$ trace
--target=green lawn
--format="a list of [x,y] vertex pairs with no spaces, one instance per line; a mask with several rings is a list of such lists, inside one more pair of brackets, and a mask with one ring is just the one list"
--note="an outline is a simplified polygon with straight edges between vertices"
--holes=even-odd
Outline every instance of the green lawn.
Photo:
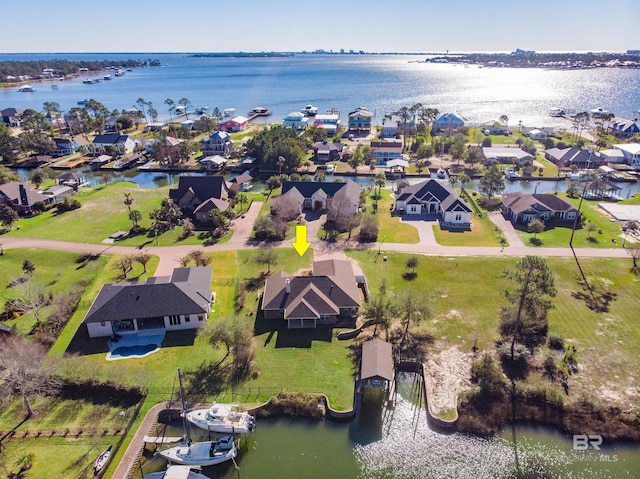
[[[596,298],[603,299],[607,293],[611,295],[609,310],[603,313],[596,312],[588,307],[581,295],[586,291],[578,284],[579,272],[573,259],[554,259],[547,260],[554,273],[558,295],[552,300],[555,307],[549,314],[549,333],[562,336],[577,347],[579,356],[590,366],[588,372],[574,378],[584,389],[605,387],[620,391],[630,388],[639,391],[640,379],[635,372],[640,370],[640,301],[637,277],[630,273],[631,260],[625,259],[582,260],[581,264],[586,276],[596,285]],[[476,339],[479,350],[494,349],[498,334],[498,319],[501,306],[507,305],[502,291],[512,285],[502,276],[503,270],[513,268],[516,260],[508,258],[474,258],[420,257],[416,280],[410,281],[404,280],[401,275],[408,270],[404,264],[409,255],[387,254],[387,262],[380,262],[375,251],[349,251],[347,255],[359,262],[367,278],[372,296],[378,294],[380,283],[384,277],[388,294],[397,295],[409,290],[418,294],[433,293],[436,298],[433,304],[433,318],[420,327],[448,345],[457,345],[466,351],[470,351]]]
[[[416,228],[408,224],[400,222],[400,217],[392,215],[391,207],[396,203],[391,190],[381,189],[381,198],[378,203],[378,211],[376,215],[380,228],[378,238],[390,243],[405,243],[414,244],[419,242],[419,236]],[[373,203],[373,199],[368,194],[367,205],[369,206]]]
[[[138,188],[134,182],[117,182],[85,189],[75,196],[82,204],[81,208],[58,215],[55,209],[31,218],[23,218],[18,221],[9,235],[15,236],[92,243],[100,243],[116,231],[129,231],[132,225],[128,217],[128,211],[123,202],[125,193],[130,193],[134,200],[132,209],[140,210],[142,214],[141,226],[149,228],[151,224],[149,213],[153,210],[159,208],[163,198],[168,196],[169,186],[154,188]],[[179,239],[183,227],[178,227],[157,237],[157,244],[161,246],[182,245],[200,245],[207,241],[208,237],[201,237],[200,232],[183,240]],[[156,245],[156,238],[150,233],[128,238],[116,244],[124,246]],[[230,232],[216,242],[221,243],[229,240],[234,233]]]
[[[44,288],[45,296],[50,293],[54,296],[59,293],[67,292],[77,285],[84,289],[96,276],[100,274],[107,262],[107,258],[101,257],[94,261],[84,262],[78,262],[81,255],[77,253],[32,249],[13,249],[5,251],[4,255],[0,256],[0,307],[3,311],[5,300],[20,297],[20,286],[9,287],[9,283],[14,280],[25,277],[22,267],[23,261],[28,260],[34,264],[35,270],[32,275],[33,282]],[[35,322],[34,314],[29,312],[19,317],[2,323],[10,327],[15,325],[19,332],[25,334],[30,331]],[[53,310],[51,306],[45,306],[42,312],[42,318],[45,320]]]
[[[583,200],[581,210],[586,219],[582,227],[576,230],[573,241],[574,247],[579,248],[587,247],[604,248],[611,248],[622,247],[620,222],[612,221],[598,210],[598,201]],[[571,235],[572,225],[566,226],[556,226],[537,235],[540,246],[549,247],[568,247]],[[528,231],[516,230],[525,244],[530,245],[534,235]],[[558,193],[558,195],[568,200],[577,207],[580,199],[568,198],[565,193]],[[589,222],[595,224],[595,230],[590,233],[586,226]]]
[[32,468],[22,477],[37,478],[67,478],[88,479],[93,478],[93,464],[97,456],[101,453],[110,445],[115,445],[120,438],[116,436],[94,436],[90,437],[47,437],[12,439],[3,443],[4,448],[1,461],[8,468],[7,472],[17,472],[19,467],[14,464],[23,454],[33,454]]
[[501,245],[499,238],[501,234],[501,230],[492,222],[486,214],[481,218],[473,216],[471,231],[452,231],[442,230],[439,225],[433,225],[433,230],[437,243],[444,246],[495,246],[500,247]]

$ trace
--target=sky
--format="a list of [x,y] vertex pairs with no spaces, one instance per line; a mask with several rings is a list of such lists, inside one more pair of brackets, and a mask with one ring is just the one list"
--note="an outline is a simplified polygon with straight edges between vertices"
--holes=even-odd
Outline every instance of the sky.
[[512,51],[517,48],[540,51],[608,51],[617,52],[640,48],[640,0],[366,0],[237,0],[233,1],[207,0],[0,0],[0,53],[53,52],[219,52],[234,51],[257,52],[265,51],[362,50],[369,52],[457,52]]

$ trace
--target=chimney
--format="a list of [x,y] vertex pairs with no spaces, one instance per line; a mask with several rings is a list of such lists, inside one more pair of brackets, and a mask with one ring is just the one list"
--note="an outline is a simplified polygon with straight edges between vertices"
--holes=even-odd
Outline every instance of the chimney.
[[330,284],[330,289],[329,294],[330,296],[334,287],[333,283],[331,286]]
[[286,279],[285,284],[285,293],[288,294],[290,293],[290,280],[288,279]]
[[22,183],[21,184],[20,182],[19,187],[20,205],[24,206],[28,206],[28,201],[26,189]]

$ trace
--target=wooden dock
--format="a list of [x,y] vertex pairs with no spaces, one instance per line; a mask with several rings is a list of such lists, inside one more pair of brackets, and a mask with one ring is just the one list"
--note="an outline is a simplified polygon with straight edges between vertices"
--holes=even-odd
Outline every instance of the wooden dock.
[[184,437],[177,437],[155,436],[151,436],[145,435],[142,441],[146,444],[156,444],[154,445],[163,444],[172,444],[180,442]]

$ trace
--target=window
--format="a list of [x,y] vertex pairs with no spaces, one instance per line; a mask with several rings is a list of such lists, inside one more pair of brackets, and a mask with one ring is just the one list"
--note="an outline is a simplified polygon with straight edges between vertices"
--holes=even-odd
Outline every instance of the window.
[[204,320],[204,316],[203,314],[199,314],[198,317],[198,321],[202,321]]
[[330,319],[330,315],[326,314],[321,314],[320,318],[321,320],[326,321]]
[[101,327],[105,327],[106,326],[106,322],[105,321],[101,321],[100,324]]
[[169,318],[169,323],[171,326],[180,325],[181,323],[180,316],[178,315],[171,315]]
[[456,214],[455,219],[457,221],[461,221],[462,219],[462,215],[460,214]]
[[188,314],[184,316],[185,320],[185,322],[190,322],[190,314],[189,316]]

